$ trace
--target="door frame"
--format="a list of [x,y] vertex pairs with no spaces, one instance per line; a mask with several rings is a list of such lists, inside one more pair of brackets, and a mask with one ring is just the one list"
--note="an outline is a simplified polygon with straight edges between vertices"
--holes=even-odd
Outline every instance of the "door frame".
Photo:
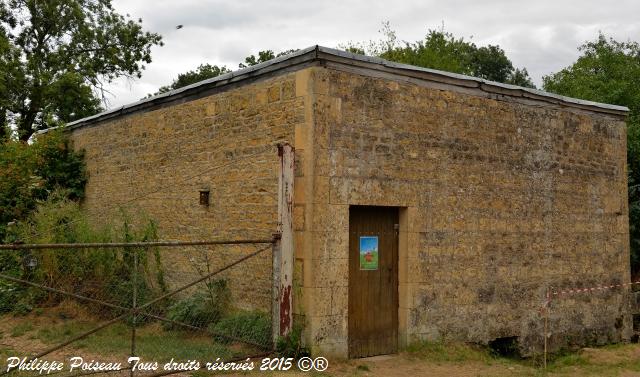
[[350,269],[351,257],[350,241],[351,233],[351,210],[358,207],[373,208],[395,209],[397,213],[395,231],[397,232],[396,236],[396,259],[393,263],[396,265],[397,273],[397,278],[395,282],[396,297],[397,299],[395,304],[397,313],[396,321],[397,343],[395,346],[396,352],[403,346],[407,344],[406,326],[408,318],[407,301],[406,276],[407,268],[407,228],[408,224],[407,207],[374,205],[353,204],[349,205],[348,218],[348,235],[347,250],[349,268],[348,279],[347,321],[347,352],[349,358],[353,358],[350,352],[351,327],[350,325],[351,307],[350,303],[351,299],[351,267]]

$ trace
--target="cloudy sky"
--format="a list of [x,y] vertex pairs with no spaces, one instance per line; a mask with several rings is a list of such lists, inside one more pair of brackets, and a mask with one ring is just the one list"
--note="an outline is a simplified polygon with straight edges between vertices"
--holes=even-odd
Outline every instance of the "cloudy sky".
[[[619,40],[640,40],[640,0],[603,1],[599,0],[541,0],[529,1],[507,0],[396,0],[392,1],[358,0],[325,1],[319,0],[296,1],[290,0],[113,0],[116,10],[136,18],[141,17],[146,29],[163,35],[165,45],[153,49],[153,63],[149,65],[140,80],[114,82],[110,89],[114,95],[109,102],[112,107],[135,101],[171,82],[179,73],[192,69],[203,63],[223,65],[235,69],[245,56],[267,49],[278,51],[320,44],[329,47],[336,47],[350,41],[363,41],[378,39],[382,21],[389,21],[400,40],[413,41],[423,38],[428,29],[440,28],[443,22],[446,30],[459,37],[471,38],[478,45],[499,44],[516,66],[527,68],[535,83],[540,86],[542,76],[556,71],[572,63],[578,56],[577,46],[588,40],[593,40],[600,31]],[[176,29],[176,25],[184,25],[183,29]]]

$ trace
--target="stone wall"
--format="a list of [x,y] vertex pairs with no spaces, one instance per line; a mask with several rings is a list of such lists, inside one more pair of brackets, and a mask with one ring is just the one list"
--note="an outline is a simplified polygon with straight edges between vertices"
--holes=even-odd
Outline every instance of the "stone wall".
[[[243,86],[206,97],[77,129],[71,133],[76,149],[85,149],[89,180],[83,205],[98,220],[108,219],[123,206],[133,218],[139,219],[143,214],[158,222],[161,239],[189,240],[270,238],[276,230],[278,157],[276,145],[281,142],[293,142],[294,125],[304,122],[304,99],[296,96],[295,75],[289,74]],[[206,270],[205,256],[209,258],[211,269],[222,266],[260,247],[269,246],[264,244],[255,246],[178,248],[161,248],[167,277],[171,287],[197,279],[197,269]],[[247,261],[222,275],[229,280],[237,305],[269,309],[271,290],[271,250]],[[210,189],[210,206],[199,205],[200,189]]]
[[[306,314],[307,338],[318,350],[343,356],[347,355],[348,275],[348,223],[349,205],[401,206],[400,243],[400,331],[403,344],[420,339],[454,339],[485,343],[497,338],[516,336],[525,355],[540,351],[543,344],[541,307],[547,290],[621,283],[629,280],[629,262],[625,124],[620,117],[509,97],[491,98],[488,93],[437,89],[427,82],[402,82],[402,78],[379,78],[331,69],[315,68],[309,72],[308,91],[314,105],[310,119],[313,135],[296,143],[303,162],[296,186],[298,221],[296,251],[304,273],[302,309]],[[628,337],[631,325],[627,289],[613,289],[592,294],[576,295],[552,302],[549,322],[551,350],[570,344],[612,343]]]
[[[294,288],[295,322],[305,325],[305,338],[315,351],[347,357],[348,291],[348,226],[350,205],[400,206],[399,323],[402,345],[420,339],[454,339],[485,343],[497,338],[516,336],[524,353],[537,353],[543,345],[541,307],[548,289],[557,290],[629,281],[628,211],[626,197],[626,138],[623,120],[616,116],[466,89],[369,71],[362,74],[317,66],[244,85],[202,98],[73,130],[76,148],[85,149],[90,178],[84,205],[97,218],[106,218],[121,205],[136,213],[145,213],[158,222],[161,236],[166,239],[268,238],[276,228],[277,142],[292,141],[296,149],[294,196],[295,265]],[[631,327],[627,289],[615,289],[552,301],[549,321],[552,350],[566,345],[610,342],[628,338]],[[268,252],[231,270],[228,274],[237,305],[268,308],[271,288],[271,257]],[[176,284],[194,280],[193,251],[164,250],[163,258],[170,279]],[[222,266],[255,247],[219,248],[207,251],[212,261]],[[205,208],[198,203],[199,189],[210,189],[211,205]]]

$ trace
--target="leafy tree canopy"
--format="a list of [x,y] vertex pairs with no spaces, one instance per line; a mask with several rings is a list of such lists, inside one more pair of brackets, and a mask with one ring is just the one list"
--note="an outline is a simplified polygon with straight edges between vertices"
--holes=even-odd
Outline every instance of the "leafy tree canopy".
[[163,86],[159,88],[158,92],[149,95],[146,97],[152,97],[152,96],[168,92],[172,90],[187,86],[231,71],[225,66],[221,66],[206,64],[202,64],[194,70],[191,70],[181,74],[169,85]]
[[110,0],[6,0],[0,3],[0,126],[6,136],[10,124],[16,127],[20,140],[28,140],[34,131],[63,123],[96,113],[102,108],[100,99],[104,99],[104,85],[119,77],[140,77],[145,63],[151,63],[151,46],[162,44],[160,35],[143,31],[140,19],[134,20],[116,13]]
[[579,49],[581,55],[576,62],[558,72],[543,78],[543,85],[545,90],[563,95],[601,102],[626,106],[630,108],[630,114],[627,120],[628,142],[627,156],[629,171],[629,204],[632,268],[632,272],[636,275],[640,273],[640,44],[631,41],[625,42],[619,42],[600,34],[596,40],[584,43]]
[[429,30],[424,39],[414,42],[400,42],[387,21],[380,32],[384,35],[380,40],[361,43],[349,43],[340,47],[352,52],[380,57],[388,60],[428,68],[469,75],[493,81],[528,87],[535,87],[526,69],[515,68],[503,49],[496,45],[490,45],[479,47],[475,44],[462,38],[456,38],[453,34],[440,30]]
[[[480,47],[461,38],[457,39],[452,34],[442,31],[430,30],[424,40],[411,43],[398,41],[395,33],[388,23],[383,23],[383,38],[377,41],[372,41],[361,43],[349,43],[339,47],[348,51],[361,54],[376,56],[389,60],[407,64],[465,74],[500,82],[529,87],[535,87],[526,69],[514,68],[512,63],[500,47],[491,45]],[[170,85],[161,87],[155,95],[179,88],[226,73],[231,71],[225,66],[203,64],[196,69],[179,75]],[[272,50],[259,51],[257,55],[249,55],[239,64],[239,68],[246,68],[298,50],[292,49],[276,53]]]
[[39,136],[30,144],[12,138],[0,144],[0,242],[4,242],[7,229],[10,223],[25,219],[33,210],[39,201],[47,199],[52,192],[58,189],[62,189],[66,198],[74,200],[81,199],[84,195],[84,188],[87,180],[87,176],[83,158],[83,153],[74,151],[67,137],[60,131],[55,131]]
[[258,57],[251,55],[245,58],[244,63],[239,63],[239,68],[244,68],[262,63],[278,57],[282,56],[298,51],[298,49],[291,49],[280,52],[276,54],[271,50],[258,51]]
[[[232,71],[225,66],[221,66],[208,64],[202,64],[194,70],[191,70],[181,74],[169,85],[160,87],[157,93],[147,95],[147,98],[196,83],[208,79],[227,73]],[[239,68],[245,68],[262,63],[280,56],[288,54],[298,50],[288,50],[276,54],[271,50],[259,51],[257,56],[253,55],[247,56],[242,63],[239,64]]]

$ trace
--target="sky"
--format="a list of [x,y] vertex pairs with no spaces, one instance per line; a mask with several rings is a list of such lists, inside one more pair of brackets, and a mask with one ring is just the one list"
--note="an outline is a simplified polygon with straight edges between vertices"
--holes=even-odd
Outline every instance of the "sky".
[[361,42],[380,39],[382,22],[389,21],[399,40],[412,41],[423,39],[428,29],[444,29],[458,37],[469,39],[478,45],[496,44],[502,47],[516,67],[526,67],[535,83],[540,88],[543,76],[557,71],[573,63],[579,55],[578,46],[588,40],[594,40],[600,31],[620,41],[632,40],[640,41],[640,0],[603,1],[599,0],[532,0],[528,1],[510,0],[396,0],[392,1],[356,0],[327,1],[319,0],[298,1],[294,0],[113,0],[114,8],[120,13],[142,18],[145,30],[159,33],[163,36],[164,46],[155,46],[152,51],[153,62],[147,66],[141,79],[133,80],[118,79],[110,85],[109,108],[136,101],[164,85],[170,84],[179,73],[194,69],[201,63],[225,65],[234,71],[245,57],[267,48],[276,52],[297,48],[303,48],[317,44],[334,48],[349,42]]

